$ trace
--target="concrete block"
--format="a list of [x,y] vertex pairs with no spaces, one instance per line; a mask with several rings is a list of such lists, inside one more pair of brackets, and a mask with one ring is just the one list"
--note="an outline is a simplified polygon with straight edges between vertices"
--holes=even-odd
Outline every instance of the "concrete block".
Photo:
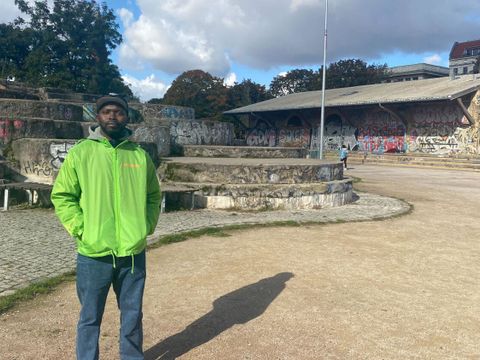
[[0,116],[0,144],[6,144],[13,140],[24,138],[43,138],[74,139],[78,139],[83,137],[84,132],[82,127],[82,123],[69,121],[53,120],[34,118],[17,119],[1,118]]
[[25,177],[27,181],[37,182],[41,183],[52,184],[68,151],[76,142],[76,140],[38,139],[34,139],[26,138],[12,141],[12,150],[16,161],[18,165],[18,170],[21,175]]
[[201,162],[203,159],[191,162],[187,160],[178,161],[174,160],[176,158],[169,158],[172,159],[165,164],[165,179],[171,181],[206,183],[233,184],[291,184],[324,182],[336,180],[341,180],[343,177],[343,169],[341,163],[317,163],[304,160],[305,164],[296,164],[296,159],[287,159],[281,163],[266,163],[264,159],[259,159],[259,163],[245,161],[254,159],[240,159],[236,162],[227,162],[221,159]]
[[168,127],[159,125],[143,123],[144,124],[130,124],[129,127],[133,132],[132,141],[146,143],[152,143],[156,145],[157,149],[157,157],[165,157],[170,155],[170,135]]
[[77,104],[57,102],[51,102],[27,100],[0,99],[0,117],[10,119],[33,118],[41,118],[54,120],[77,121],[83,121],[83,108],[81,104]]
[[305,158],[307,154],[307,149],[295,147],[265,147],[243,146],[224,146],[202,145],[183,145],[183,150],[184,156],[191,157],[217,157],[240,158]]
[[175,120],[170,122],[170,130],[172,154],[183,154],[183,145],[231,145],[234,134],[234,129],[233,124],[209,120],[194,120],[190,121],[180,120]]

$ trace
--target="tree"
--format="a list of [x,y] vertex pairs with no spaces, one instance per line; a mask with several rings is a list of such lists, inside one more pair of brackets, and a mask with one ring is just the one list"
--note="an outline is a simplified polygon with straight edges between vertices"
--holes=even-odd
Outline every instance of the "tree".
[[170,87],[165,94],[163,99],[163,103],[172,105],[187,106],[195,109],[196,118],[220,118],[227,107],[227,89],[223,83],[223,79],[213,76],[207,72],[200,70],[191,70],[181,73],[172,83]]
[[32,30],[28,28],[24,29],[15,26],[11,24],[0,24],[0,64],[1,78],[3,79],[11,75],[20,78],[24,77],[25,62],[30,50],[32,34]]
[[348,59],[332,63],[328,66],[326,76],[326,89],[347,87],[370,84],[379,83],[386,78],[388,69],[387,65],[369,65],[365,62],[359,59]]
[[[332,63],[327,67],[326,78],[326,88],[328,89],[370,84],[379,83],[387,77],[388,73],[388,68],[386,64],[382,65],[369,65],[361,59],[347,59]],[[322,90],[322,78],[323,66],[317,72],[309,69],[295,69],[288,72],[284,75],[279,75],[272,80],[269,91],[272,95],[277,97],[293,93],[316,90]]]
[[295,69],[288,72],[284,75],[279,75],[274,78],[270,84],[270,88],[269,90],[272,96],[277,97],[293,93],[309,91],[314,90],[318,87],[318,74],[312,70],[306,69]]
[[259,84],[254,82],[250,79],[245,79],[239,83],[235,83],[232,87],[228,88],[228,108],[232,109],[248,105],[269,99],[271,96],[266,90],[265,86]]
[[[122,42],[113,11],[104,3],[100,5],[93,0],[53,0],[53,5],[51,9],[46,1],[37,1],[32,4],[26,0],[15,0],[15,4],[25,16],[17,18],[14,23],[2,26],[1,30],[9,36],[0,42],[0,57],[18,79],[33,86],[45,86],[62,88],[80,92],[100,93],[115,92],[124,95],[132,95],[131,90],[123,83],[117,66],[113,64],[109,58],[112,50]],[[21,34],[22,42],[18,43],[14,40],[14,34]],[[12,48],[16,50],[10,53],[4,52]]]

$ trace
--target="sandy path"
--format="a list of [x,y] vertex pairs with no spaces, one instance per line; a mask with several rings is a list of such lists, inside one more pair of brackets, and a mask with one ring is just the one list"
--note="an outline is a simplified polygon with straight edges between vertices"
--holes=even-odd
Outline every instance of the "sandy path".
[[[403,198],[415,206],[411,214],[390,220],[287,228],[252,229],[232,232],[230,237],[203,237],[153,250],[148,253],[149,270],[144,313],[146,359],[154,359],[165,353],[163,358],[206,359],[480,359],[480,249],[480,174],[455,171],[360,166],[349,173],[365,180],[356,187],[366,191]],[[78,307],[73,283],[66,284],[52,294],[27,303],[0,317],[0,359],[73,359],[75,329]],[[113,299],[110,295],[101,338],[102,359],[118,359],[117,338],[118,318]]]

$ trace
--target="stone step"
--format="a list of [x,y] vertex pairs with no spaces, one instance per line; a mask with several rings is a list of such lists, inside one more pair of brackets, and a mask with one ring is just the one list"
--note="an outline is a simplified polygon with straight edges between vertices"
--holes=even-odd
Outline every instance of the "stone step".
[[298,147],[265,147],[243,146],[219,146],[197,145],[183,145],[183,154],[187,157],[215,157],[220,158],[224,157],[229,158],[305,158],[308,152],[306,149]]
[[207,158],[185,157],[177,157],[175,158],[166,158],[159,170],[161,178],[168,181],[181,182],[237,184],[297,184],[339,180],[343,179],[343,168],[340,162],[324,161],[313,159],[257,159],[235,158]]
[[[475,157],[469,158],[443,157],[423,155],[404,154],[383,154],[385,155],[369,154],[365,155],[360,153],[350,153],[349,155],[348,162],[352,164],[371,164],[386,165],[409,166],[437,167],[479,170],[480,168],[480,159]],[[338,160],[338,155],[330,153],[327,153],[325,159]]]
[[77,121],[83,121],[83,105],[63,102],[51,102],[30,100],[10,99],[0,99],[0,120],[14,120],[20,118],[42,118],[54,120]]
[[[23,138],[11,142],[11,148],[17,168],[18,174],[22,176],[25,181],[42,183],[47,184],[52,184],[63,162],[68,151],[77,143],[78,139],[50,139],[28,138]],[[142,147],[151,157],[157,166],[159,163],[157,147],[154,143],[139,143]]]
[[[316,209],[335,206],[341,206],[354,201],[352,178],[327,182],[298,184],[224,184],[192,183],[174,183],[177,187],[188,186],[200,189],[194,193],[193,201],[194,207],[214,209],[261,210],[285,210]],[[167,193],[168,202],[179,204],[185,208],[191,206],[192,198],[190,194],[178,193]],[[161,184],[168,186],[168,182]]]
[[24,138],[77,139],[83,138],[87,131],[87,127],[91,124],[82,122],[76,122],[60,120],[53,120],[41,118],[4,119],[0,119],[0,143],[4,144],[17,139]]
[[0,179],[6,180],[9,181],[23,181],[25,178],[20,175],[17,168],[15,163],[7,160],[0,160]]
[[203,195],[210,196],[231,196],[235,197],[252,195],[266,197],[284,198],[306,196],[321,193],[336,193],[346,191],[346,187],[351,187],[352,183],[352,178],[343,178],[345,179],[326,182],[292,184],[227,184],[205,183],[177,182],[173,183],[167,182],[162,182],[162,186],[168,187],[172,185],[180,188],[191,188],[198,189]]

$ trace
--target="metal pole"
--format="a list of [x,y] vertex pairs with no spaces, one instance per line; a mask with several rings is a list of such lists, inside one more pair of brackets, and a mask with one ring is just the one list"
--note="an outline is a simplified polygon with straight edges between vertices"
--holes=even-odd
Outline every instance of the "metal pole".
[[323,141],[324,129],[325,97],[325,93],[326,71],[326,62],[327,40],[327,28],[328,0],[325,0],[325,18],[324,22],[325,26],[324,35],[323,63],[322,86],[321,114],[321,117],[319,133],[319,159],[323,159]]

